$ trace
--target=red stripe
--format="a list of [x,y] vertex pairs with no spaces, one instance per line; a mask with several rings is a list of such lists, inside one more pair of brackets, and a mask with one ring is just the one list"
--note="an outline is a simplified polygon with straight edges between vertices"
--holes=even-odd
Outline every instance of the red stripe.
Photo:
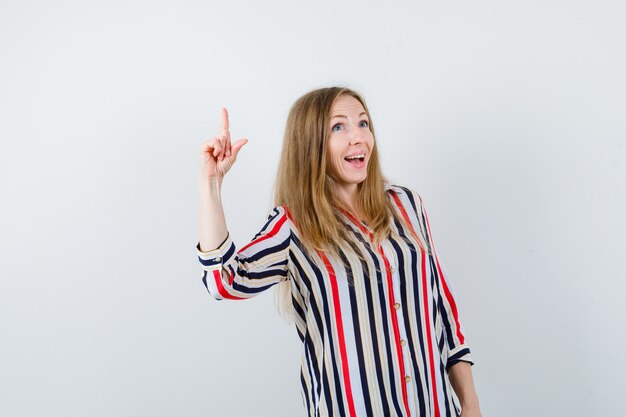
[[428,216],[424,210],[428,231],[433,248],[433,251],[435,255],[436,264],[437,268],[445,295],[448,302],[451,308],[455,324],[457,337],[460,343],[464,345],[464,336],[461,331],[460,328],[457,305],[449,289],[444,276],[440,265],[439,260],[434,248],[434,244],[430,227]]
[[289,210],[286,206],[281,206],[285,211],[288,218],[293,222],[293,219]]
[[[432,389],[435,415],[437,417],[440,415],[439,407],[435,374],[434,359],[432,344],[433,343],[430,324],[430,311],[428,291],[428,285],[426,277],[426,269],[425,258],[426,256],[424,250],[420,246],[421,262],[422,288],[425,315],[424,313],[426,331],[427,335],[429,360],[431,385]],[[401,213],[405,221],[410,228],[410,231],[413,236],[418,242],[420,241],[417,236],[415,230],[405,209],[398,196],[394,193],[392,193],[393,198]]]
[[415,240],[419,243],[421,243],[421,240],[417,235],[410,219],[406,211],[397,194],[393,193],[391,193],[392,196],[405,221],[410,228],[410,231]]
[[238,253],[240,253],[252,246],[269,238],[275,236],[281,227],[287,219],[287,215],[283,213],[283,216],[279,219],[270,232],[263,236],[251,242],[239,250]]
[[214,280],[216,284],[219,293],[223,298],[235,300],[241,300],[245,299],[245,298],[234,296],[228,293],[224,287],[222,282],[221,275],[221,270],[214,270],[213,272]]
[[[378,247],[378,251],[382,258],[385,265],[390,304],[390,309],[395,342],[401,377],[403,401],[408,416],[410,416],[410,412],[408,402],[408,395],[405,380],[404,382],[405,370],[402,349],[400,342],[400,334],[396,310],[394,307],[395,301],[392,278],[390,271],[390,264],[380,245]],[[373,243],[374,238],[371,232],[364,227],[353,215],[348,212],[341,210],[363,233],[367,235]]]
[[411,222],[406,211],[399,198],[397,194],[392,192],[391,195],[394,200],[404,219],[408,222],[409,226],[413,229],[412,223]]
[[401,385],[404,405],[408,416],[410,416],[410,412],[408,402],[408,396],[406,384],[408,384],[404,380],[406,374],[404,365],[402,348],[400,340],[400,334],[396,310],[394,307],[395,301],[393,285],[392,279],[390,271],[390,266],[387,258],[384,254],[381,247],[379,245],[379,251],[382,256],[385,265],[389,295],[390,299],[392,325],[393,327],[397,353],[399,361],[400,373],[402,381]]
[[318,253],[322,259],[329,274],[333,299],[334,309],[340,348],[340,352],[342,360],[342,370],[349,410],[351,416],[356,416],[356,411],[352,394],[347,355],[342,319],[340,303],[335,272],[330,262],[324,253],[318,250]]
[[372,242],[374,240],[372,233],[367,229],[350,213],[346,211],[342,210],[341,210],[343,214],[347,216],[353,223],[357,225],[361,231],[361,232],[365,234],[369,237]]

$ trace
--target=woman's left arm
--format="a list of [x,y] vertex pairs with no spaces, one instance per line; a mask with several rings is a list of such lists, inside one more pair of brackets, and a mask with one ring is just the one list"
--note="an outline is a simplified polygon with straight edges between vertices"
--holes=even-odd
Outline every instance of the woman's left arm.
[[434,272],[437,279],[439,293],[439,311],[441,315],[444,327],[444,348],[446,352],[446,366],[452,387],[461,403],[461,417],[481,417],[478,399],[474,385],[471,369],[473,363],[469,349],[465,343],[465,338],[460,323],[457,304],[454,298],[450,283],[444,274],[444,270],[436,253],[435,246],[433,242],[428,217],[421,198],[418,194],[419,208],[419,215],[434,256]]
[[452,386],[460,401],[461,405],[461,417],[481,417],[478,398],[474,386],[470,363],[466,362],[457,362],[449,368],[448,372]]

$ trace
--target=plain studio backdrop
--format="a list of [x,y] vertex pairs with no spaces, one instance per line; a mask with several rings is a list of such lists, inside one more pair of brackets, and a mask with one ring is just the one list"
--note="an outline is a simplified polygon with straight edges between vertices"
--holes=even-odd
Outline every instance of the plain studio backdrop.
[[434,238],[457,297],[463,325],[476,363],[473,370],[484,416],[611,416],[623,413],[626,267],[626,149],[626,7],[623,1],[450,1],[444,2],[320,1],[136,1],[117,2],[45,1],[1,2],[0,16],[0,417],[305,415],[299,388],[300,345],[295,328],[284,323],[274,309],[273,290],[243,302],[213,301],[204,288],[195,249],[198,238],[198,174],[200,145],[218,132],[220,106],[230,109],[232,136],[251,140],[224,182],[223,197],[230,232],[240,248],[259,230],[272,206],[271,196],[288,108],[299,96],[314,88],[338,84],[361,91],[370,105],[386,177],[421,193],[429,212]]

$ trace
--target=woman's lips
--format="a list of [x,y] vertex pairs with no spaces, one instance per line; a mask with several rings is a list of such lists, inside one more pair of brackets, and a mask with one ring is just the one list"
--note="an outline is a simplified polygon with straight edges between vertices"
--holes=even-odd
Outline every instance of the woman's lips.
[[351,166],[358,169],[358,168],[362,168],[366,166],[365,158],[358,158],[356,159],[346,160],[347,163]]

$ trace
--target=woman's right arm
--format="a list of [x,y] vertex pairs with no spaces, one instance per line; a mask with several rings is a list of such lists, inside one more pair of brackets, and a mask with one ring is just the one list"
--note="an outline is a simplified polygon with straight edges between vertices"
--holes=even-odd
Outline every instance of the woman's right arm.
[[236,160],[239,150],[247,143],[247,139],[242,139],[231,145],[228,113],[226,109],[222,107],[221,114],[221,130],[219,135],[204,143],[201,148],[201,166],[198,185],[200,202],[199,237],[199,249],[204,252],[217,248],[227,237],[227,228],[221,198],[221,188],[224,175],[228,172]]
[[231,145],[227,110],[222,109],[222,125],[220,134],[202,145],[201,150],[201,167],[199,181],[200,213],[200,238],[196,248],[203,271],[202,279],[209,293],[216,299],[246,299],[254,296],[287,278],[287,262],[291,237],[291,229],[287,211],[282,207],[276,207],[268,217],[267,221],[261,230],[250,243],[237,252],[228,232],[221,200],[221,187],[223,178],[235,162],[238,153],[248,140],[242,139]]

